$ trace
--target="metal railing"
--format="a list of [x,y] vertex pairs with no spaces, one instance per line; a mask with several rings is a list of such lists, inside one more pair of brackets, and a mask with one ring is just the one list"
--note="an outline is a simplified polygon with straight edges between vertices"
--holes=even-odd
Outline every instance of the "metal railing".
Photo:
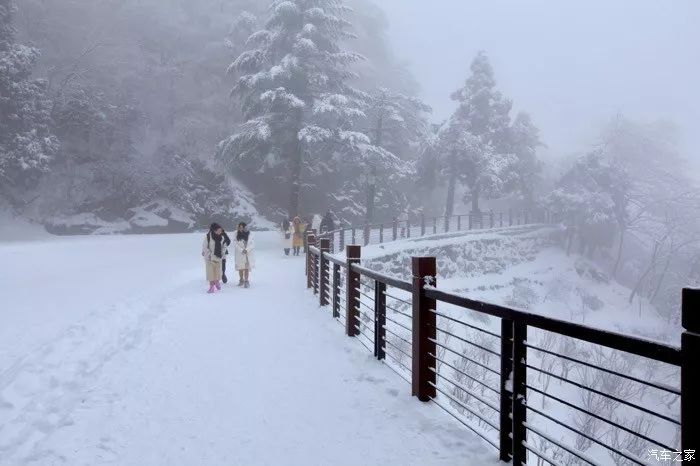
[[[679,347],[480,301],[437,289],[435,257],[413,257],[410,282],[381,274],[362,266],[360,245],[347,245],[345,258],[331,253],[331,237],[317,239],[310,234],[307,255],[307,286],[317,294],[322,309],[330,308],[333,318],[343,325],[346,336],[353,337],[412,386],[412,394],[425,403],[430,400],[497,450],[500,459],[517,465],[528,464],[655,464],[653,455],[682,455],[686,464],[697,464],[695,450],[700,444],[700,368],[696,358],[700,351],[700,290],[684,289],[682,298],[683,332]],[[671,385],[637,363],[614,365],[612,361],[632,361],[636,357],[658,371],[665,370],[669,377],[680,381]],[[497,319],[493,329],[483,323],[485,316]],[[551,339],[558,339],[561,345],[555,349]],[[474,321],[470,315],[482,316]]]
[[335,251],[343,251],[346,245],[363,245],[378,244],[399,239],[419,237],[432,234],[440,234],[481,229],[523,225],[538,223],[549,223],[554,220],[552,215],[547,209],[540,208],[532,210],[517,210],[511,209],[499,212],[489,211],[473,212],[469,214],[431,217],[420,215],[411,220],[396,218],[390,221],[382,223],[376,223],[338,229],[318,234],[316,239],[327,238],[331,240],[331,249]]

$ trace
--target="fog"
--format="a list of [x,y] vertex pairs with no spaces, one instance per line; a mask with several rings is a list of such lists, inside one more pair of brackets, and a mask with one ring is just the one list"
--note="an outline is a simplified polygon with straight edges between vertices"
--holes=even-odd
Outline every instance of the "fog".
[[542,131],[542,138],[551,153],[558,154],[584,150],[604,123],[618,112],[634,119],[669,119],[679,126],[682,151],[700,172],[700,30],[700,2],[692,0],[666,1],[647,0],[554,2],[545,0],[521,1],[483,1],[441,0],[429,8],[421,0],[374,0],[385,11],[388,22],[388,36],[392,45],[419,82],[424,100],[433,107],[435,119],[447,118],[456,105],[448,96],[463,83],[472,57],[480,50],[486,51],[491,59],[499,85],[514,101],[515,107],[528,110]]

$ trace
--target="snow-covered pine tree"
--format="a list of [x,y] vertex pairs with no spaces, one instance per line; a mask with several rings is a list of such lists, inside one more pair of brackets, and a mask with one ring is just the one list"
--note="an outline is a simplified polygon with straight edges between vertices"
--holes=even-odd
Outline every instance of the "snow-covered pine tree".
[[512,103],[497,90],[493,70],[486,55],[481,51],[471,63],[471,75],[462,87],[452,94],[452,99],[458,102],[458,106],[454,113],[441,130],[440,143],[443,152],[442,159],[443,168],[448,180],[448,189],[445,215],[452,215],[454,208],[454,198],[458,180],[464,183],[468,189],[464,200],[471,201],[472,212],[479,212],[479,199],[483,196],[491,197],[500,194],[505,184],[504,176],[509,172],[508,168],[514,163],[514,157],[509,151],[508,143],[509,115]]
[[609,160],[602,151],[597,150],[579,158],[571,169],[562,176],[555,188],[544,200],[550,209],[558,215],[566,226],[574,229],[578,235],[582,252],[587,252],[592,255],[597,247],[610,246],[616,226],[619,206],[629,189],[628,176],[622,168]]
[[542,162],[537,158],[537,148],[542,145],[539,136],[539,130],[534,124],[529,114],[522,111],[516,115],[510,128],[510,138],[511,150],[515,156],[515,163],[512,167],[511,178],[511,187],[520,194],[528,210],[534,207],[536,194],[535,189],[539,181],[543,166]]
[[244,120],[235,133],[219,144],[219,155],[255,173],[282,168],[281,174],[289,185],[289,215],[298,215],[303,172],[315,176],[344,167],[366,167],[372,164],[400,168],[400,162],[393,154],[376,146],[362,130],[362,123],[366,116],[366,95],[352,88],[347,81],[355,76],[350,67],[363,58],[359,55],[345,50],[340,45],[353,36],[351,23],[346,19],[349,10],[342,0],[274,0],[271,5],[271,13],[264,29],[253,33],[247,41],[251,48],[240,55],[229,67],[229,72],[239,74],[232,93],[240,100]]
[[45,94],[46,85],[44,81],[31,79],[31,74],[39,54],[36,49],[15,42],[15,33],[12,23],[14,6],[11,0],[0,0],[0,195],[17,207],[20,203],[20,192],[37,181],[40,175],[47,170],[59,144],[50,131],[50,103]]
[[[368,95],[368,133],[371,134],[374,145],[383,148],[405,161],[410,163],[417,160],[416,154],[424,140],[428,137],[429,127],[426,116],[432,109],[416,98],[393,92],[386,88],[381,88]],[[395,197],[400,196],[402,190],[400,186],[389,184],[390,173],[379,173],[376,164],[369,167],[367,188],[366,215],[365,219],[368,224],[373,220],[375,212],[375,199],[377,195],[381,197]],[[400,205],[405,205],[405,195],[403,201],[396,200],[391,204]],[[394,181],[400,182],[401,178]],[[377,193],[377,190],[385,192]]]

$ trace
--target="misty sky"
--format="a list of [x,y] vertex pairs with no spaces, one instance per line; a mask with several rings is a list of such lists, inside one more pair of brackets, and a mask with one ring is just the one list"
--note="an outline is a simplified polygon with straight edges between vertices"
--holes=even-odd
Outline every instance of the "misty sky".
[[601,123],[617,113],[636,118],[670,117],[681,127],[685,152],[700,168],[700,0],[590,0],[586,1],[520,0],[373,0],[385,9],[390,25],[390,41],[400,57],[406,60],[422,87],[422,96],[435,110],[435,119],[443,119],[450,114],[454,106],[448,95],[461,85],[468,74],[469,63],[478,50],[484,49],[492,60],[499,86],[514,102],[516,109],[526,109],[534,116],[551,153],[569,153],[583,149],[592,139]]

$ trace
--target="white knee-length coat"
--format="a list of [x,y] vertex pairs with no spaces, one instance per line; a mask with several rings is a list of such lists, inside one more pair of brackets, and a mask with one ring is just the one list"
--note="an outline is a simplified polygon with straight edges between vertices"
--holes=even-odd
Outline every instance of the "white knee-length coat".
[[251,270],[254,268],[255,264],[254,242],[251,235],[247,242],[243,241],[235,241],[235,266],[236,270],[244,270],[246,269]]

